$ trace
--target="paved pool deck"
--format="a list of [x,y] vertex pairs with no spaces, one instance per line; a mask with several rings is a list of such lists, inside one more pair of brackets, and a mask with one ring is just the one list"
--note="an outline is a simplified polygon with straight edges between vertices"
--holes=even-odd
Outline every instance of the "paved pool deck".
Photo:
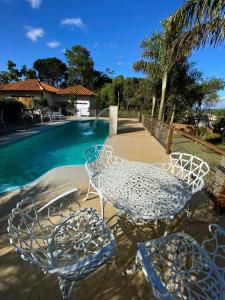
[[[85,192],[87,188],[88,178],[83,166],[67,166],[52,170],[47,173],[37,181],[21,189],[4,194],[0,198],[0,300],[57,300],[61,299],[56,277],[51,275],[46,274],[22,260],[15,252],[13,248],[9,245],[9,240],[6,232],[7,222],[11,210],[19,201],[27,196],[31,196],[44,204],[56,196],[73,187],[78,186]],[[70,300],[122,300],[126,299],[133,300],[145,300],[154,299],[148,285],[141,271],[138,271],[130,276],[121,277],[110,264],[103,266],[88,277],[79,282],[73,291]],[[131,160],[147,162],[164,162],[168,161],[168,155],[165,154],[165,150],[135,119],[123,119],[119,121],[119,130],[118,135],[107,138],[107,143],[113,146],[115,155],[117,155]],[[199,213],[197,222],[189,223],[182,216],[173,226],[174,231],[184,231],[191,234],[198,240],[203,239],[207,234],[207,225],[212,222],[225,224],[224,218],[217,215],[213,209],[213,205],[204,193],[200,193],[194,201],[195,205],[194,209]],[[116,237],[118,249],[119,269],[123,270],[128,267],[136,253],[136,243],[145,240],[156,237],[151,229],[143,231],[139,228],[130,226],[124,223],[120,225]],[[111,205],[107,204],[105,210],[105,217],[107,222],[110,227],[115,223],[115,211]],[[98,197],[81,203],[82,207],[93,207],[99,210],[100,208]],[[206,209],[196,210],[198,204],[206,203]]]

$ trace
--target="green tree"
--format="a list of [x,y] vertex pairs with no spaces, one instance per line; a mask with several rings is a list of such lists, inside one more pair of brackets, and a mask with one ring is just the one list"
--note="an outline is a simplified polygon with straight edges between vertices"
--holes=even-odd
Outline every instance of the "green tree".
[[97,91],[106,83],[111,83],[112,81],[112,79],[108,76],[106,72],[105,73],[103,72],[99,72],[101,71],[94,70],[93,75],[92,84],[90,84],[92,88],[96,91]]
[[67,66],[62,61],[55,57],[51,58],[39,59],[34,62],[33,67],[37,72],[38,74],[38,78],[42,81],[46,82],[57,87],[65,80],[66,80],[67,72]]
[[119,109],[122,102],[123,104],[124,94],[123,96],[124,82],[124,77],[122,75],[118,75],[120,76],[115,77],[112,82],[112,83],[114,87],[114,91],[115,95],[116,103],[118,105]]
[[0,86],[2,84],[6,84],[10,83],[10,79],[9,74],[7,71],[1,71],[0,74]]
[[124,80],[123,87],[123,103],[126,110],[129,110],[130,107],[134,107],[133,108],[138,106],[138,96],[136,93],[139,87],[139,82],[141,81],[137,78],[133,77],[129,78],[125,78]]
[[27,68],[26,64],[25,66],[24,64],[21,68],[20,72],[20,76],[24,78],[26,79],[24,80],[31,79],[37,79],[36,71],[32,68]]
[[9,60],[7,62],[8,73],[10,80],[10,82],[19,81],[20,79],[20,73],[18,69],[17,70],[16,65],[13,61]]
[[18,69],[17,70],[16,65],[12,60],[8,60],[6,64],[7,66],[7,71],[1,71],[0,74],[0,82],[1,84],[5,84],[17,81],[21,80],[20,79],[20,73]]
[[109,83],[107,83],[98,91],[97,95],[97,99],[96,103],[98,108],[105,108],[111,105],[115,105],[116,103],[115,92],[115,88],[113,84]]
[[80,84],[87,87],[92,87],[94,74],[94,63],[91,57],[90,58],[90,53],[86,48],[79,45],[75,45],[77,46],[73,46],[70,50],[65,50],[65,55],[67,60],[68,68],[68,83],[69,85]]
[[166,108],[167,122],[170,116],[170,124],[172,124],[176,116],[182,120],[187,113],[192,107],[198,98],[199,96],[198,88],[199,84],[197,83],[202,79],[202,74],[195,68],[193,63],[191,63],[186,59],[182,59],[184,60],[178,62],[174,65],[173,70],[170,74],[168,82],[168,88]]
[[196,116],[197,120],[197,128],[203,115],[205,114],[213,108],[214,108],[217,103],[218,103],[219,99],[218,91],[224,88],[225,87],[225,83],[222,79],[218,78],[212,78],[207,80],[203,80],[198,86],[198,98],[194,106]]
[[[141,44],[141,46],[143,49],[142,57],[146,59],[150,59],[150,61],[147,61],[143,59],[141,59],[134,63],[133,66],[134,70],[138,72],[143,72],[147,77],[147,81],[145,81],[141,84],[151,93],[152,103],[151,115],[153,118],[155,110],[156,98],[158,84],[161,78],[161,73],[159,72],[160,68],[157,64],[158,62],[155,55],[153,55],[153,51],[150,57],[148,51],[144,51],[146,50],[151,46],[157,46],[157,43],[150,45],[149,44],[149,40],[145,39]],[[148,86],[145,85],[146,82],[148,82]],[[153,35],[157,35],[157,33],[153,33]]]

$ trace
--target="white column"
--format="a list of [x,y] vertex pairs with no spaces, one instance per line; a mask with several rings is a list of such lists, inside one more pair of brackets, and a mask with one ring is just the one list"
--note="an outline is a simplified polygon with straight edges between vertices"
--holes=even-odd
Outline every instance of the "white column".
[[115,135],[117,134],[118,120],[118,106],[110,106],[109,109],[109,134],[111,135]]

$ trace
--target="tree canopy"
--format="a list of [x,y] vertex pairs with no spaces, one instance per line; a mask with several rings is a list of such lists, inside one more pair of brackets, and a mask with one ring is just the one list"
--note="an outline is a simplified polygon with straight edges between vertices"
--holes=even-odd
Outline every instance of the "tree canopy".
[[44,81],[54,86],[59,87],[61,83],[67,79],[67,68],[66,64],[62,62],[62,61],[55,57],[51,58],[39,59],[34,62],[33,67],[37,72],[38,79],[42,81]]
[[84,86],[90,87],[92,78],[94,77],[94,63],[91,57],[90,58],[90,53],[86,48],[79,45],[75,45],[77,46],[73,46],[70,50],[65,50],[65,55],[67,60],[68,68],[68,84],[71,85],[76,84],[80,84]]
[[37,78],[36,76],[36,72],[35,70],[31,68],[27,68],[26,64],[25,66],[24,64],[20,70],[19,70],[14,62],[10,60],[8,60],[6,64],[7,66],[7,71],[0,71],[0,84],[6,84],[18,81],[24,79],[33,79]]

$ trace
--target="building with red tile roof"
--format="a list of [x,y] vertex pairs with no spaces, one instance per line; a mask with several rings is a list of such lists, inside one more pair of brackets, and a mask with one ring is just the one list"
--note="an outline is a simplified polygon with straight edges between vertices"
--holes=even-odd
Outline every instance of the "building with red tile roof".
[[40,96],[46,98],[49,106],[59,107],[66,106],[66,103],[71,103],[69,95],[75,96],[76,102],[75,104],[76,106],[86,110],[91,108],[94,98],[96,95],[94,92],[80,85],[77,85],[63,89],[58,89],[46,83],[40,81],[36,79],[27,79],[29,80],[20,81],[8,84],[2,85],[0,87],[0,95],[14,97],[35,97]]

